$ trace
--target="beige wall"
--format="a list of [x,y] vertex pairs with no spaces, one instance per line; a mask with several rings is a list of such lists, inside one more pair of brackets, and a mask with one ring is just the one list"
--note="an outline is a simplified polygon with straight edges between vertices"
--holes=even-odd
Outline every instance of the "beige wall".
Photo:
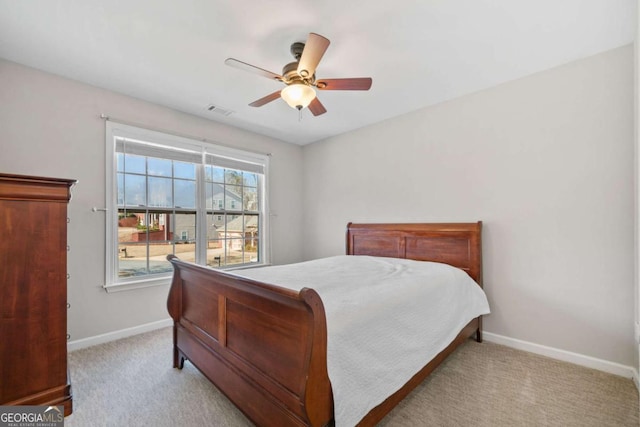
[[0,172],[79,178],[70,207],[69,301],[69,330],[73,341],[167,318],[165,306],[167,286],[107,294],[101,288],[104,276],[104,214],[91,212],[91,206],[104,206],[104,122],[98,117],[102,113],[154,127],[206,138],[245,149],[271,153],[271,196],[274,263],[286,263],[344,252],[344,227],[350,221],[484,221],[485,286],[494,311],[484,322],[489,332],[637,367],[633,338],[634,311],[633,256],[634,194],[633,155],[633,51],[628,46],[570,64],[302,148],[0,60]]
[[637,366],[633,335],[634,315],[634,232],[633,49],[627,46],[339,136],[304,147],[304,240],[305,259],[344,253],[344,229],[347,222],[484,221],[484,280],[493,313],[485,318],[485,328],[488,332],[626,365]]
[[272,153],[270,182],[271,210],[278,215],[271,218],[273,262],[282,263],[299,261],[301,252],[301,197],[302,151],[300,147],[189,115],[8,62],[0,59],[0,172],[79,179],[69,209],[69,242],[71,249],[69,256],[69,332],[73,341],[169,318],[165,307],[168,285],[108,294],[102,289],[105,273],[105,213],[91,213],[91,207],[105,207],[105,123],[99,116],[105,114],[151,127],[199,137],[243,149]]

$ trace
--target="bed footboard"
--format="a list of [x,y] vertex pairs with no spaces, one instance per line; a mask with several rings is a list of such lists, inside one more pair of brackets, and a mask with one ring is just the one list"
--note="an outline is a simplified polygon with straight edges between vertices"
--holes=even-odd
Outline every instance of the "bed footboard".
[[323,305],[317,293],[309,288],[298,292],[230,275],[220,271],[180,261],[172,254],[166,258],[173,264],[174,274],[168,300],[168,310],[174,321],[174,367],[181,369],[186,358],[210,380],[253,422],[262,426],[323,426],[329,424],[333,416],[332,392],[326,368],[326,323]]

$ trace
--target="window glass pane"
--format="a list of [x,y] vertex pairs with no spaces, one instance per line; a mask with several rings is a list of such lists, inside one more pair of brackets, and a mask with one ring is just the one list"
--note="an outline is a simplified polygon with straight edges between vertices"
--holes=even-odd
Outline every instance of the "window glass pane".
[[243,246],[243,227],[244,227],[242,215],[226,215],[225,227],[223,236],[224,240],[223,244],[224,248],[224,254],[223,265],[242,264]]
[[224,233],[225,221],[225,215],[213,214],[209,213],[207,216],[207,239],[216,239],[225,238],[219,233]]
[[257,175],[252,173],[244,172],[243,175],[243,181],[245,186],[252,187],[257,187],[258,179],[257,180]]
[[244,264],[245,262],[244,243],[244,239],[227,239],[226,244],[228,249],[226,254],[225,265]]
[[146,205],[146,180],[144,176],[128,174],[124,174],[124,201],[126,206],[137,206]]
[[129,154],[124,154],[124,170],[125,172],[142,174],[146,174],[145,160],[144,156],[133,155]]
[[224,230],[225,236],[224,234],[223,238],[237,238],[242,237],[241,234],[243,231],[243,215],[225,215],[225,226]]
[[196,234],[196,217],[195,213],[190,213],[184,214],[180,213],[174,215],[175,220],[171,228],[174,242],[184,243],[195,242]]
[[147,166],[148,168],[148,174],[151,175],[171,177],[172,175],[172,161],[165,159],[161,159],[149,157]]
[[171,226],[173,238],[176,244],[175,249],[175,254],[182,260],[191,262],[195,262],[196,256],[196,247],[195,243],[196,235],[196,213],[190,213],[184,214],[175,214],[172,228]]
[[120,209],[118,211],[118,242],[129,242],[138,241],[131,235],[138,232],[138,225],[144,224],[145,215],[144,211]]
[[209,165],[207,165],[206,173],[207,179],[206,177],[207,180],[219,183],[223,183],[224,181],[224,169],[222,168],[217,167]]
[[259,223],[259,219],[258,215],[244,215],[244,238],[257,238],[258,234]]
[[168,226],[170,221],[170,214],[167,213],[149,212],[147,216],[147,222],[142,226],[145,226],[149,234],[154,236],[149,239],[154,241],[167,240],[171,240],[171,237]]
[[125,171],[124,170],[124,154],[122,153],[116,153],[116,171],[121,172]]
[[174,161],[174,177],[179,178],[190,179],[195,180],[196,176],[196,165],[192,163],[187,163],[178,161]]
[[224,187],[220,184],[207,182],[206,187],[206,210],[221,210],[224,205]]
[[259,236],[259,215],[244,215],[244,231],[243,235],[245,239],[244,249],[245,251],[245,256],[244,263],[254,262],[258,262]]
[[257,188],[245,187],[243,190],[243,201],[244,205],[243,209],[246,211],[258,211],[259,206],[258,205]]
[[242,185],[243,181],[242,174],[242,172],[234,170],[226,169],[225,172],[225,183],[229,184],[238,185]]
[[224,256],[224,229],[225,223],[223,215],[211,214],[210,212],[207,216],[207,239],[206,262],[207,265],[213,267],[221,267]]
[[181,180],[178,179],[174,180],[175,202],[175,207],[188,208],[196,208],[196,185],[195,181],[187,180]]
[[256,263],[259,261],[258,252],[258,239],[245,239],[244,263]]
[[118,230],[118,276],[122,278],[152,274],[158,274],[172,271],[172,267],[166,259],[167,254],[173,253],[173,243],[168,241],[172,235],[168,230],[167,225],[170,215],[166,213],[146,213],[142,211],[126,211],[122,209],[119,211]]
[[124,277],[137,276],[147,274],[147,243],[146,228],[142,225],[146,223],[146,215],[145,211],[135,211],[119,209],[118,214],[118,277]]
[[242,187],[234,185],[225,185],[225,209],[232,210],[242,210]]
[[135,276],[139,276],[148,274],[147,261],[147,252],[148,246],[146,241],[141,242],[129,242],[119,244],[118,249],[118,277],[125,278]]
[[168,178],[149,177],[149,197],[148,206],[153,207],[169,207],[173,206],[172,189],[172,179]]
[[149,272],[149,274],[156,274],[169,273],[173,271],[172,265],[170,263],[166,258],[167,255],[172,253],[173,249],[173,244],[168,242],[163,243],[155,243],[150,245]]
[[232,238],[234,239],[227,239],[225,242],[225,257],[223,261],[223,265],[244,264],[244,249],[243,247],[244,239]]

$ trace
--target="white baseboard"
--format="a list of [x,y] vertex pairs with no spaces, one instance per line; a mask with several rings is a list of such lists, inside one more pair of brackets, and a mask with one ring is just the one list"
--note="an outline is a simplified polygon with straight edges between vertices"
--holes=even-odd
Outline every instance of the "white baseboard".
[[503,336],[488,332],[483,332],[483,337],[487,341],[540,355],[586,367],[628,378],[633,379],[638,386],[638,371],[632,367],[592,357],[559,349]]
[[173,325],[173,319],[169,318],[164,320],[149,323],[133,327],[107,333],[82,339],[67,342],[67,350],[72,351],[124,338],[159,329]]

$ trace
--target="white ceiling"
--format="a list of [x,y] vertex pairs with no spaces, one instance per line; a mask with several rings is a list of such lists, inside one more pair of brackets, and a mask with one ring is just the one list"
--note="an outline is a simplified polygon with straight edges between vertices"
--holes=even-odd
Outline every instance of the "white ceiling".
[[[635,34],[636,0],[423,0],[373,1],[357,0],[242,0],[0,0],[0,57],[86,83],[297,144],[306,144],[335,135],[633,42]],[[317,95],[329,112],[316,118],[305,109],[300,120],[297,112],[280,99],[256,109],[247,104],[284,86],[280,83],[224,65],[225,58],[232,57],[280,74],[284,65],[294,60],[288,49],[294,41],[305,41],[309,32],[316,32],[332,40],[316,72],[318,78],[373,77],[373,85],[369,92],[323,91]],[[210,103],[234,112],[228,117],[206,111]]]

